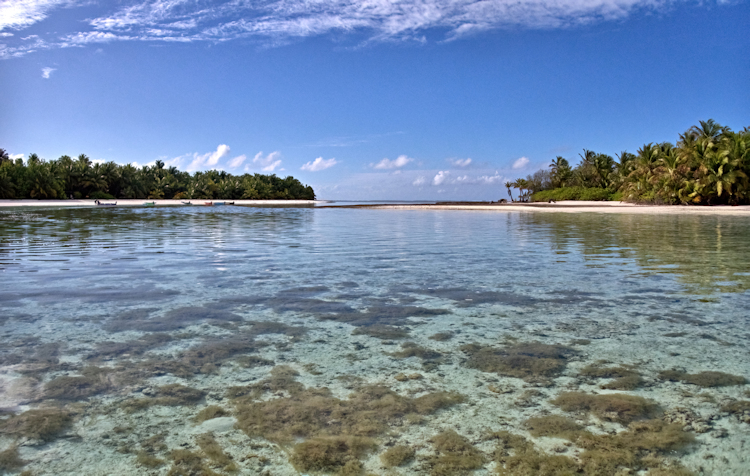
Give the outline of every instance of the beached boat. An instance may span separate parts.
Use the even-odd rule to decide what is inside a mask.
[[[153,207],[157,204],[154,202],[146,202],[145,201],[144,206],[149,207]]]
[[[193,204],[189,201],[185,202],[185,201],[180,202],[184,205],[191,205]]]
[[[204,206],[212,206],[213,204],[213,202],[204,202]]]
[[[217,206],[221,206],[225,205],[225,202],[215,202],[214,205]]]
[[[107,207],[113,207],[117,205],[117,202],[111,203],[103,203],[98,200],[95,200],[95,204],[98,206]]]

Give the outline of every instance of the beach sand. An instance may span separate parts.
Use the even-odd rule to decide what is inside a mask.
[[[143,207],[147,203],[155,202],[155,206],[185,206],[185,202],[190,202],[194,206],[203,206],[207,203],[232,203],[239,206],[313,207],[406,210],[453,210],[507,212],[607,213],[631,214],[690,215],[715,215],[750,216],[750,206],[691,206],[669,205],[642,205],[623,202],[588,201],[561,201],[554,203],[506,203],[468,202],[457,204],[368,204],[349,205],[323,200],[207,200],[203,199],[175,200],[118,199],[102,201],[108,203],[116,202],[117,206],[132,207]],[[74,200],[0,200],[0,207],[96,207],[94,200],[88,199]]]
[[[640,205],[622,202],[580,201],[561,201],[556,203],[519,203],[497,204],[468,204],[454,205],[450,204],[418,205],[382,205],[362,206],[362,208],[409,210],[465,210],[503,212],[583,213],[587,212],[628,214],[695,215],[717,215],[750,216],[750,206],[690,206],[668,205]]]

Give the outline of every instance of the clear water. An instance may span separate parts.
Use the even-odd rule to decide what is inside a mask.
[[[581,448],[562,438],[530,436],[527,419],[550,414],[569,416],[595,434],[626,432],[627,422],[586,411],[566,412],[552,401],[564,392],[625,393],[656,401],[660,410],[647,418],[680,422],[696,443],[661,454],[664,469],[675,461],[700,474],[750,474],[748,414],[721,411],[734,402],[750,400],[750,386],[742,384],[708,387],[660,378],[658,373],[675,368],[691,374],[712,370],[750,379],[748,315],[750,224],[743,218],[498,212],[228,207],[215,209],[183,208],[0,210],[0,451],[16,449],[25,466],[7,464],[8,472],[30,470],[34,474],[176,474],[288,474],[361,470],[370,474],[440,474],[439,449],[434,436],[452,428],[485,457],[473,474],[489,474],[495,470],[496,431],[509,431],[529,439],[539,451],[580,460]],[[356,461],[342,470],[343,460],[315,468],[299,458],[301,442],[343,434],[338,423],[282,437],[272,431],[234,424],[273,399],[303,406],[313,389],[328,389],[330,397],[345,401],[373,384],[411,400],[445,391],[463,395],[463,401],[437,409],[386,418],[383,428],[368,432],[368,450],[346,459]],[[468,343],[501,350],[527,343],[565,346],[568,353],[557,372],[515,374],[474,365]],[[627,366],[643,378],[637,389],[603,390],[613,379],[585,376],[585,366]],[[36,409],[63,412],[68,419],[46,436],[35,435],[18,417]],[[378,455],[395,444],[408,446],[417,452],[404,466],[388,469]],[[200,391],[192,396],[168,395],[164,386],[176,383]],[[227,413],[201,423],[193,418],[211,404]],[[209,433],[233,467],[200,444]],[[239,385],[257,390],[243,401],[226,391]],[[299,374],[274,387],[272,376],[291,370]],[[192,471],[174,450],[186,450],[196,458]]]

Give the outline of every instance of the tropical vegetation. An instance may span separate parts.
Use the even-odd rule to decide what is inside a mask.
[[[191,174],[172,167],[166,167],[163,161],[157,160],[153,166],[119,165],[113,162],[99,163],[82,154],[75,159],[65,155],[56,160],[47,161],[34,154],[30,154],[27,160],[19,159],[12,160],[4,149],[0,149],[0,199],[49,199],[84,198],[181,199],[298,199],[315,200],[315,194],[312,187],[303,185],[300,181],[290,176],[282,178],[275,175],[247,174],[236,176],[223,171],[212,170]]]
[[[669,204],[750,204],[750,128],[746,127],[741,132],[736,132],[711,120],[701,122],[680,135],[676,145],[668,142],[644,144],[635,154],[624,151],[617,155],[617,159],[605,154],[584,149],[576,166],[572,167],[567,159],[557,156],[547,168],[505,184],[512,199],[512,189],[518,189],[517,201],[582,200],[623,200],[635,202]]]

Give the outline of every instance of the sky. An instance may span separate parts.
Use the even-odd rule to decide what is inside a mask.
[[[183,170],[223,169],[231,173],[271,173],[294,176],[314,188],[319,198],[345,200],[495,200],[508,197],[503,183],[544,168],[558,155],[576,164],[583,148],[614,155],[653,142],[676,142],[680,133],[709,117],[737,131],[750,124],[750,1],[633,0],[157,0],[0,0],[0,147],[19,158],[35,152],[47,160],[84,153],[95,160],[144,165],[159,160]]]

